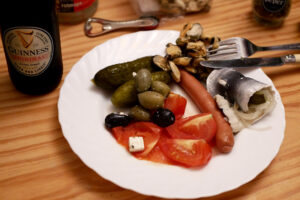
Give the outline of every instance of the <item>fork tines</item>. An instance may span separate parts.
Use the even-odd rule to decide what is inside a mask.
[[[219,42],[219,47],[216,49],[212,49],[212,45],[209,46],[207,50],[207,55],[209,59],[215,59],[213,60],[220,59],[230,59],[238,57],[240,53],[239,44],[238,46],[239,41],[235,38],[230,38]]]
[[[232,54],[236,54],[238,53],[238,49],[235,43],[231,43],[227,42],[221,43],[220,41],[219,47],[216,49],[212,49],[212,47],[210,46],[208,47],[207,56],[210,57],[223,56]]]

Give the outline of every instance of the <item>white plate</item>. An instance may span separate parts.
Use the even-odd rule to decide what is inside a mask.
[[[215,155],[205,167],[197,169],[189,169],[181,167],[159,164],[136,159],[117,143],[110,133],[104,128],[104,120],[106,115],[117,110],[110,104],[109,95],[95,87],[90,80],[98,70],[112,64],[133,60],[139,57],[158,54],[165,55],[165,47],[168,42],[174,43],[179,34],[177,31],[155,31],[139,32],[122,36],[108,41],[94,48],[78,61],[67,76],[61,89],[58,103],[59,119],[63,133],[73,150],[82,160],[88,166],[104,178],[120,186],[143,194],[167,198],[194,198],[210,196],[234,189],[252,180],[269,165],[278,152],[284,136],[285,124],[285,115],[280,96],[276,90],[277,105],[274,111],[249,129],[244,130],[235,136],[235,144],[232,153]],[[248,76],[273,85],[271,80],[258,68],[242,72]],[[176,86],[172,89],[188,98],[187,115],[199,112],[183,90]]]

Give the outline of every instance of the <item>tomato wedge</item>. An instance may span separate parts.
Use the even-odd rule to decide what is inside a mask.
[[[170,159],[188,167],[191,167],[202,166],[208,163],[212,155],[212,151],[210,146],[205,140],[201,139],[196,140],[186,139],[178,139],[164,138],[159,141],[159,146],[163,153]]]
[[[203,113],[184,118],[178,119],[174,124],[167,127],[166,128],[166,129],[168,133],[172,138],[183,139],[203,139],[209,142],[213,139],[215,135],[217,130],[217,126],[212,114],[208,113]]]
[[[169,159],[162,151],[159,146],[160,145],[156,145],[149,154],[143,159],[148,160],[154,162],[160,163],[173,165],[176,164],[173,160]]]
[[[118,143],[122,145],[127,149],[128,149],[129,137],[141,136],[144,140],[144,144],[145,148],[144,150],[140,152],[136,152],[132,153],[135,157],[142,158],[147,156],[155,146],[157,143],[163,130],[163,129],[156,125],[150,122],[134,122],[136,123],[132,123],[125,127],[120,126],[112,128],[112,132]]]
[[[187,100],[182,96],[178,94],[174,93],[170,93],[166,99],[165,100],[164,104],[164,108],[166,108],[170,110],[174,113],[176,119],[177,119],[181,118],[184,114],[187,102]]]

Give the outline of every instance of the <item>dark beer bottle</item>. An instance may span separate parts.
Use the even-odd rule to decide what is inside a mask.
[[[55,12],[55,0],[13,0],[2,1],[0,8],[0,19],[1,35],[10,78],[15,87],[20,91],[27,94],[45,94],[55,89],[58,85],[62,77],[63,68],[60,41],[59,30],[56,13]]]

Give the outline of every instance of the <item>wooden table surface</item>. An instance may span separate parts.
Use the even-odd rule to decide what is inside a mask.
[[[61,85],[74,64],[86,53],[94,47],[112,38],[137,31],[133,30],[119,31],[95,38],[87,38],[83,32],[83,23],[75,25],[61,25],[60,30],[64,69],[63,79],[56,90],[46,95],[35,97],[25,95],[15,90],[9,79],[2,43],[0,47],[0,200],[25,200],[29,199],[36,200],[50,199],[119,200],[125,200],[160,199],[154,197],[146,196],[124,189],[102,178],[84,164],[72,151],[68,143],[63,136],[58,119],[57,102]],[[234,190],[213,197],[205,198],[210,200],[225,199],[300,199],[300,70],[300,64],[292,64],[292,65],[279,68],[264,68],[265,73],[272,79],[282,98],[286,114],[286,128],[284,140],[278,154],[268,167],[252,181]],[[158,30],[179,30],[187,22],[201,22],[206,32],[225,38],[236,36],[246,37],[259,45],[270,45],[287,43],[300,42],[300,0],[294,0],[290,14],[287,18],[284,26],[279,29],[272,29],[261,26],[255,23],[251,16],[251,0],[214,0],[209,13],[195,14],[173,20],[163,21]],[[95,17],[99,17],[114,20],[125,20],[134,19],[138,17],[127,0],[100,0]],[[272,55],[279,55],[283,52],[273,52]],[[270,55],[270,53],[259,53],[258,55]]]

